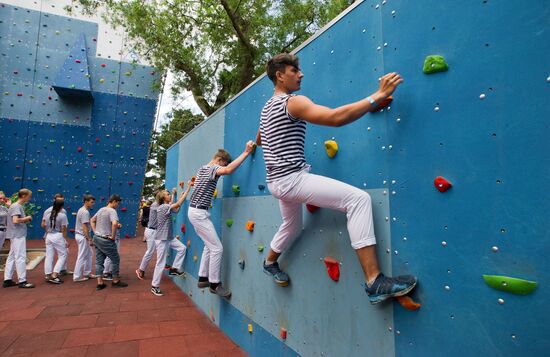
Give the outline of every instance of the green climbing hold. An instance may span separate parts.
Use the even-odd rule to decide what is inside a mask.
[[[120,144],[116,144],[115,146],[116,148],[120,148]]]
[[[37,182],[39,180],[38,177],[34,177],[32,180],[33,182]]]
[[[50,139],[50,141],[49,142],[53,144],[54,142],[55,144],[55,139]]]
[[[226,224],[229,228],[230,227],[232,226],[234,222],[233,219],[228,219],[226,220]]]
[[[233,193],[237,195],[240,193],[240,189],[239,185],[233,185],[232,188]]]
[[[430,55],[428,56],[427,56],[424,62],[423,71],[426,74],[430,74],[434,73],[447,71],[449,67],[443,56],[437,55]]]
[[[258,245],[258,248],[257,248],[260,253],[264,251],[264,245]]]
[[[527,295],[535,290],[538,284],[537,282],[516,278],[509,277],[505,276],[491,275],[483,275],[483,278],[488,285],[495,289],[508,292],[515,294],[522,295]]]

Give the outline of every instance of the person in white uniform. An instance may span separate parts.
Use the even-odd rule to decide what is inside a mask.
[[[93,253],[92,249],[93,243],[90,222],[90,209],[92,209],[95,203],[95,199],[92,195],[86,194],[83,198],[84,205],[77,212],[75,227],[75,237],[78,247],[78,253],[73,275],[73,282],[83,282],[96,277],[92,272]]]
[[[67,248],[69,244],[67,233],[68,220],[67,216],[63,211],[64,201],[60,200],[56,200],[51,210],[44,215],[42,222],[42,228],[44,228],[46,232],[45,238],[46,252],[44,267],[47,282],[54,284],[61,284],[63,282],[59,276],[61,271],[65,265],[68,255]],[[58,257],[56,264],[53,264],[56,252]]]
[[[32,192],[27,189],[21,189],[18,193],[18,200],[10,206],[8,213],[8,217],[6,234],[6,238],[10,240],[10,251],[5,266],[3,288],[15,286],[22,288],[35,288],[34,284],[27,282],[26,277],[26,246],[27,224],[32,221],[32,216],[26,214],[23,206],[32,199]],[[18,280],[18,284],[11,280],[15,269],[17,272]]]
[[[155,242],[157,259],[153,276],[151,291],[155,296],[162,296],[163,294],[160,288],[160,283],[166,262],[167,253],[169,248],[176,250],[176,255],[172,265],[176,272],[172,271],[172,275],[185,276],[181,269],[186,253],[186,246],[173,236],[172,213],[178,213],[191,188],[191,181],[189,181],[186,189],[178,200],[174,204],[172,196],[178,194],[175,187],[172,195],[167,191],[162,191],[157,194],[156,199],[158,204],[157,213],[157,229],[155,232]]]
[[[200,168],[196,174],[195,189],[190,199],[190,203],[188,211],[188,217],[197,234],[204,241],[204,246],[200,264],[199,272],[198,287],[203,288],[209,287],[210,292],[224,298],[230,298],[231,294],[230,290],[222,286],[221,281],[221,264],[223,252],[223,247],[210,217],[209,209],[219,178],[224,175],[230,175],[242,164],[255,147],[253,141],[248,141],[243,152],[239,156],[236,160],[232,161],[229,153],[222,149],[218,150],[210,162]]]
[[[61,277],[62,276],[74,273],[72,271],[68,270],[67,266],[68,264],[68,259],[66,259],[65,263],[60,273]],[[56,200],[64,201],[64,195],[60,193],[55,193],[53,202],[54,204]],[[42,224],[44,224],[44,217],[45,215],[50,213],[53,207],[52,203],[52,206],[48,207],[45,211],[43,215]],[[68,217],[67,213],[65,209],[61,211]],[[69,254],[69,249],[67,246],[67,257]],[[45,236],[44,234],[44,238],[45,240]]]
[[[5,241],[6,235],[8,216],[8,211],[9,207],[7,203],[11,201],[6,199],[4,192],[0,191],[0,250],[2,249]]]
[[[147,244],[147,248],[145,253],[140,264],[140,267],[135,271],[137,276],[139,280],[144,280],[145,276],[145,271],[151,259],[156,248],[155,241],[155,232],[157,228],[157,213],[156,211],[159,205],[156,200],[148,207],[148,215],[147,226],[144,232],[144,237]]]

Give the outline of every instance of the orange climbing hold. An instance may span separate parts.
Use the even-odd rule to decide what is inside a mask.
[[[246,225],[246,229],[251,232],[255,231],[254,230],[255,221],[254,223],[254,221],[247,221]]]
[[[339,281],[340,273],[339,267],[340,265],[338,261],[333,258],[329,257],[325,257],[324,260],[325,266],[326,264],[328,274],[331,279],[335,281]]]
[[[310,204],[306,204],[306,209],[311,213],[313,213],[319,209],[320,207]]]
[[[437,176],[434,181],[434,185],[440,192],[444,192],[451,188],[452,184],[442,176]]]
[[[184,181],[180,181],[179,184],[180,188],[182,188],[183,189],[185,185]]]
[[[406,309],[412,311],[418,310],[421,306],[421,304],[417,303],[409,296],[405,295],[406,296],[402,296],[396,297],[396,299],[400,305]]]
[[[194,185],[196,178],[194,175],[191,179],[191,186],[195,186]]]

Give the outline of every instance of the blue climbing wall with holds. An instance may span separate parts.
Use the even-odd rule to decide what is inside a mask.
[[[550,5],[547,1],[519,2],[478,1],[465,3],[392,1],[356,1],[348,11],[296,51],[305,75],[300,92],[320,104],[335,107],[366,97],[377,89],[379,76],[396,70],[405,78],[389,106],[338,129],[307,124],[306,157],[314,173],[338,179],[367,191],[372,199],[380,265],[384,274],[416,274],[420,282],[411,296],[421,307],[403,303],[409,310],[394,301],[371,307],[361,286],[363,275],[349,241],[344,214],[323,209],[304,211],[303,231],[293,246],[279,261],[292,278],[289,288],[276,286],[260,269],[271,239],[281,223],[278,205],[265,186],[265,171],[261,148],[217,188],[224,194],[216,199],[212,216],[224,246],[222,282],[234,292],[230,301],[220,300],[196,288],[196,264],[189,257],[185,268],[194,274],[178,284],[231,338],[253,356],[303,355],[319,356],[542,356],[550,349],[546,326],[550,323],[550,310],[546,296],[550,293],[549,224],[545,214],[550,210],[547,179],[550,175],[549,115],[550,111]],[[242,153],[246,141],[255,138],[262,106],[273,93],[273,86],[264,75],[167,152],[178,159],[178,180],[187,180],[221,144],[235,157]],[[199,260],[202,246],[183,212],[176,218],[185,224]],[[199,151],[191,145],[213,133],[218,138],[220,122],[223,126],[223,139],[203,143]],[[248,221],[255,222],[253,231],[245,229]],[[329,276],[325,261],[334,269]]]
[[[65,207],[69,214],[70,229],[74,228],[75,215],[82,202],[82,194],[89,193],[97,198],[95,209],[105,205],[110,194],[119,194],[123,199],[119,209],[123,237],[134,236],[152,127],[157,105],[158,91],[155,86],[160,77],[154,68],[123,58],[117,50],[109,50],[109,45],[116,37],[94,22],[69,16],[53,4],[41,6],[30,2],[25,7],[0,3],[0,55],[2,59],[0,77],[0,189],[9,195],[24,187],[33,190],[33,201],[39,208],[29,231],[29,238],[39,238],[44,234],[39,223],[43,212],[51,203],[56,192],[65,195]]]

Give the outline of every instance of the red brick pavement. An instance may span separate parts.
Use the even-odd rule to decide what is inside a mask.
[[[72,357],[87,356],[153,356],[157,357],[188,356],[247,356],[242,350],[218,329],[168,277],[164,276],[161,286],[165,295],[159,298],[149,292],[154,260],[146,273],[149,280],[139,281],[134,272],[140,261],[146,245],[139,239],[124,239],[121,245],[121,271],[123,280],[129,283],[129,287],[122,289],[107,288],[99,292],[95,290],[95,281],[72,283],[72,276],[65,277],[65,284],[51,285],[44,281],[43,261],[33,270],[28,272],[28,281],[36,284],[36,289],[0,288],[0,356],[68,356]],[[76,246],[73,240],[70,247],[69,269],[73,270],[76,258]],[[43,247],[43,241],[28,241],[28,248]]]

